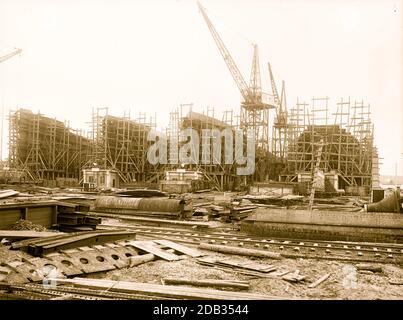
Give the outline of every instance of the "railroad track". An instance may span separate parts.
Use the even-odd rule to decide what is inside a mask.
[[[189,244],[197,245],[201,243],[206,243],[250,248],[280,252],[283,257],[292,258],[308,258],[334,260],[403,264],[403,244],[346,242],[342,241],[323,241],[294,239],[255,237],[245,235],[210,232],[196,232],[188,230],[170,229],[146,226],[119,226],[119,228],[125,228],[134,231],[138,234],[146,237],[166,239]],[[110,225],[106,224],[100,226],[108,228],[116,228],[116,225]]]
[[[155,299],[168,299],[166,298],[152,295],[138,294],[132,294],[117,292],[113,292],[105,290],[101,291],[87,288],[80,288],[68,286],[58,286],[54,288],[46,288],[39,284],[25,284],[23,285],[12,285],[8,286],[8,290],[12,292],[12,295],[21,297],[22,299],[33,300],[47,300],[57,298],[67,298],[70,300],[135,300],[142,299],[146,300]]]

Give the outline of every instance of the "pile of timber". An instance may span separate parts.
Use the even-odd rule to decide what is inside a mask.
[[[90,207],[85,205],[69,203],[59,203],[57,207],[57,223],[60,231],[88,231],[96,229],[97,225],[101,223],[101,218],[94,215],[88,213]]]
[[[199,258],[197,259],[197,263],[201,265],[206,266],[213,267],[219,270],[235,272],[251,276],[260,277],[266,277],[270,273],[278,269],[273,265],[261,264],[256,262],[250,261],[245,262],[237,259],[231,259],[227,258],[223,259],[218,259],[208,256],[207,257]]]
[[[239,221],[249,216],[257,206],[255,205],[246,204],[246,205],[239,202],[233,202],[231,203],[218,205],[211,203],[205,203],[193,205],[196,208],[193,215],[204,215],[208,216],[210,220],[217,218],[225,222]]]
[[[249,216],[250,212],[251,214],[256,207],[257,206],[233,206],[230,210],[229,220],[241,220]]]

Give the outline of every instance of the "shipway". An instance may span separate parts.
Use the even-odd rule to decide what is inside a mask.
[[[179,315],[182,317],[184,317],[186,313],[187,309],[187,307],[172,307],[164,306],[161,303],[159,307],[154,307],[153,314],[156,315]]]

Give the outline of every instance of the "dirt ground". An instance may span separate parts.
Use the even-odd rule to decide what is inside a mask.
[[[337,261],[329,261],[306,259],[290,259],[274,260],[259,258],[252,258],[255,262],[263,264],[276,266],[278,272],[299,270],[301,276],[306,276],[306,280],[296,283],[291,283],[282,279],[262,278],[255,278],[232,271],[225,271],[206,266],[199,265],[194,258],[186,258],[180,261],[169,262],[162,260],[152,261],[135,267],[94,274],[88,274],[87,278],[101,278],[115,280],[154,283],[160,284],[162,278],[167,277],[194,279],[250,280],[250,292],[279,297],[297,299],[345,299],[349,300],[366,299],[394,299],[403,300],[403,285],[391,285],[389,281],[403,282],[403,270],[400,266],[382,264],[383,273],[375,273],[368,271],[357,271],[353,265]],[[10,251],[8,246],[0,245],[0,262],[12,259],[28,258],[31,256],[21,251]],[[251,260],[247,257],[218,254],[206,251],[206,255],[222,259],[229,258],[244,262]],[[315,288],[308,288],[309,284],[330,272],[330,277]]]
[[[358,271],[351,265],[335,261],[320,261],[308,259],[300,259],[296,260],[286,259],[277,261],[266,259],[253,259],[257,262],[277,266],[279,271],[293,270],[300,270],[300,275],[307,276],[304,281],[297,283],[291,283],[282,279],[260,278],[254,278],[234,272],[218,270],[212,267],[208,267],[197,264],[195,259],[191,258],[172,262],[160,260],[153,261],[136,267],[111,271],[104,274],[97,274],[96,277],[114,280],[131,281],[153,283],[161,283],[161,279],[165,277],[183,278],[196,280],[205,279],[238,280],[250,280],[250,292],[286,298],[301,299],[345,299],[349,300],[366,299],[403,299],[403,285],[391,285],[388,281],[392,279],[401,281],[403,277],[403,269],[393,265],[382,265],[383,273],[373,273],[369,271]],[[307,286],[327,273],[331,276],[325,281],[315,288],[311,289]],[[228,258],[228,255],[207,253],[211,256],[219,258]],[[236,256],[230,257],[242,261],[247,261],[251,258]],[[95,278],[95,275],[87,275],[91,278]]]

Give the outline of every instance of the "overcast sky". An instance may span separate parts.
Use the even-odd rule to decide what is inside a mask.
[[[194,0],[68,0],[0,0],[0,56],[16,47],[24,49],[22,55],[0,64],[0,106],[7,110],[19,107],[31,109],[62,120],[69,120],[72,127],[88,129],[92,107],[109,107],[109,113],[120,117],[128,109],[134,119],[140,111],[156,116],[159,127],[168,124],[169,112],[183,103],[194,103],[194,111],[201,111],[208,106],[215,108],[215,115],[221,119],[221,111],[232,108],[239,113],[240,94],[216,47]],[[288,106],[292,106],[298,97],[308,102],[314,96],[329,96],[332,111],[341,97],[362,100],[371,105],[375,129],[375,140],[383,158],[382,174],[395,174],[395,167],[398,162],[398,173],[403,174],[403,98],[403,29],[402,0],[319,1],[265,0],[201,0],[203,5],[248,82],[252,56],[252,43],[259,44],[264,90],[268,91],[267,61],[271,63],[278,81],[286,80]]]

